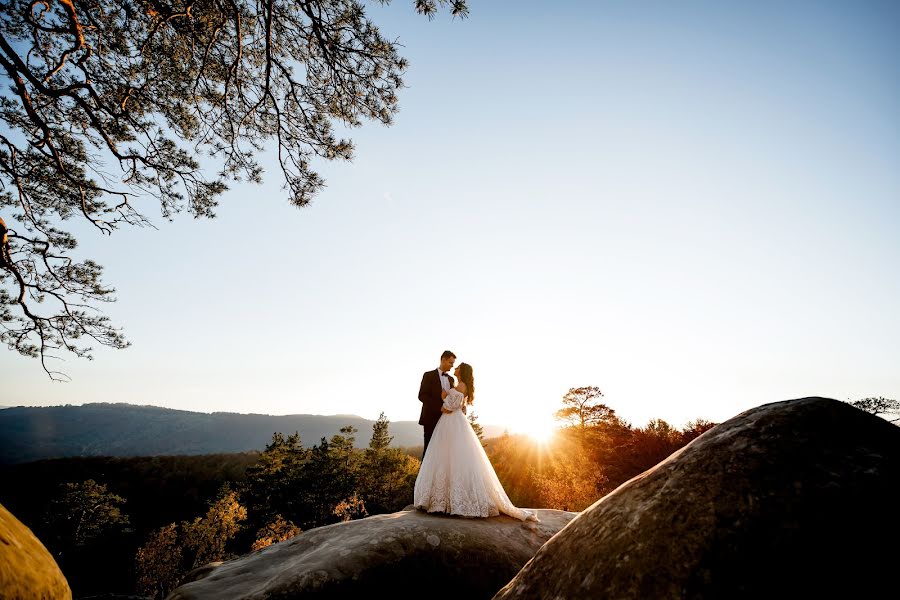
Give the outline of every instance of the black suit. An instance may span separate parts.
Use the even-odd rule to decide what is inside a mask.
[[[423,373],[418,397],[422,405],[419,422],[424,428],[424,440],[423,459],[435,427],[442,414],[441,409],[443,402],[441,395],[442,388],[438,369]],[[449,386],[454,386],[454,380],[448,373]]]

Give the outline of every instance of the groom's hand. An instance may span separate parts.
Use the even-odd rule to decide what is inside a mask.
[[[447,414],[451,414],[453,411],[450,410],[443,407],[442,406],[441,411],[442,413]]]

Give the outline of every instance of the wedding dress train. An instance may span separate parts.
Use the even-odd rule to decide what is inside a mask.
[[[444,402],[444,407],[454,412],[443,414],[436,425],[423,460],[415,483],[414,504],[417,508],[431,512],[441,512],[469,517],[490,517],[503,513],[522,520],[538,521],[535,513],[515,507],[507,496],[479,439],[461,409],[464,399],[463,393],[451,388]]]

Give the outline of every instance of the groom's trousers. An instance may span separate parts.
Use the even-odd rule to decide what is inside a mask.
[[[427,427],[427,425],[424,429],[424,437],[423,460],[429,444],[431,438],[435,427]]]

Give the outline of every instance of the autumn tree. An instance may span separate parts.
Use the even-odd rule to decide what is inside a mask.
[[[575,512],[583,510],[595,502],[602,495],[598,491],[598,482],[603,476],[598,464],[591,459],[587,451],[580,447],[575,447],[574,454],[559,455],[545,471],[533,474],[533,483],[538,492],[542,507]]]
[[[185,572],[182,563],[183,542],[179,538],[179,528],[177,524],[171,523],[152,532],[144,545],[138,549],[135,560],[136,564],[136,587],[140,593],[155,599],[164,597],[177,586]]]
[[[256,536],[251,546],[251,551],[255,551],[267,547],[272,544],[287,540],[299,534],[303,531],[291,522],[286,520],[281,515],[277,515],[256,532]]]
[[[183,210],[195,217],[213,217],[219,197],[233,181],[261,182],[262,170],[256,157],[268,145],[274,146],[291,205],[305,206],[324,183],[313,169],[313,160],[351,159],[353,143],[336,135],[334,126],[357,127],[366,119],[390,125],[398,106],[397,95],[407,63],[398,53],[399,43],[384,37],[357,0],[10,0],[0,3],[0,119],[0,291],[0,341],[21,354],[39,358],[50,378],[65,379],[46,360],[62,352],[90,358],[93,344],[122,349],[129,343],[98,307],[113,300],[114,289],[102,281],[102,265],[78,255],[75,220],[108,235],[126,226],[151,226],[147,213],[156,205],[167,220]],[[468,11],[464,0],[415,0],[415,10],[432,18],[440,4],[462,18]]]
[[[551,465],[548,455],[552,448],[538,443],[527,435],[512,435],[506,430],[503,435],[491,438],[485,444],[485,450],[504,489],[513,503],[518,506],[529,507],[539,507],[541,500],[538,487],[534,483],[534,478],[543,475]]]
[[[684,445],[682,432],[662,419],[651,419],[645,427],[636,429],[631,441],[632,459],[644,470],[656,465]]]
[[[236,554],[228,549],[247,516],[246,508],[240,503],[237,492],[228,486],[223,486],[216,498],[210,502],[207,512],[191,521],[183,521],[177,526],[173,523],[154,531],[146,543],[136,553],[136,567],[139,592],[158,598],[165,597],[178,583],[187,572],[211,562],[232,559]]]
[[[343,499],[334,506],[333,514],[339,521],[344,522],[366,517],[369,514],[363,499],[356,491],[349,496]]]
[[[662,419],[651,419],[646,426],[631,428],[619,436],[616,443],[610,445],[608,451],[600,455],[606,481],[600,491],[606,494],[633,477],[653,467],[706,431],[714,427],[714,423],[701,419],[689,422],[683,429],[678,429]]]
[[[193,522],[181,524],[186,548],[190,550],[189,570],[215,561],[225,560],[236,555],[228,551],[227,546],[241,528],[241,523],[246,519],[247,513],[246,508],[240,503],[237,492],[225,486],[218,496],[210,505],[204,516],[195,518]]]

